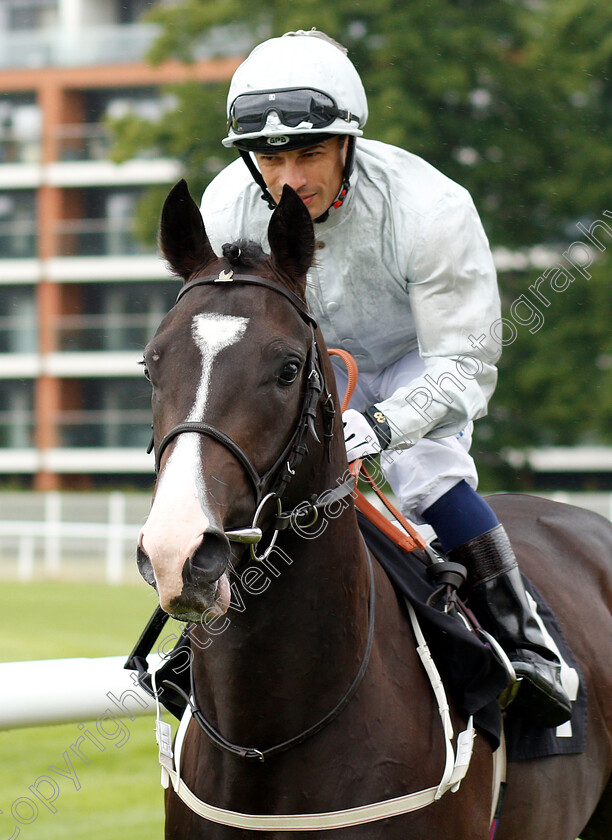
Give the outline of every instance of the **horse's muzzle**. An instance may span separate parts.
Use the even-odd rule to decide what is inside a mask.
[[[174,572],[164,563],[162,558],[149,557],[141,541],[137,550],[137,562],[140,573],[146,582],[153,586],[158,592],[162,608],[171,615],[183,621],[199,622],[224,613],[229,605],[230,590],[226,570],[230,562],[231,552],[229,541],[222,531],[211,529],[206,531],[189,558],[184,561],[182,568],[176,566]]]

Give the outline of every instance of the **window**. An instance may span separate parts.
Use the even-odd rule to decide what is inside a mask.
[[[16,380],[3,381],[0,390],[0,447],[22,448],[34,446],[34,414],[33,410],[34,398],[34,387],[33,382]]]
[[[33,287],[15,286],[0,286],[0,353],[35,353],[37,349],[37,318],[34,291]]]
[[[125,24],[137,22],[141,16],[155,5],[155,0],[117,0],[118,12],[118,19],[120,23]]]
[[[64,447],[111,447],[146,448],[149,442],[151,430],[150,387],[143,376],[142,379],[125,378],[95,379],[75,382],[81,393],[81,409],[62,411],[57,418],[60,435],[60,445]]]
[[[137,202],[142,192],[142,188],[102,188],[92,187],[79,190],[78,195],[81,205],[78,217],[60,221],[57,225],[59,253],[63,256],[116,256],[146,254],[155,254],[155,245],[144,243],[136,236],[134,222]]]
[[[31,163],[38,162],[40,155],[41,123],[41,113],[33,94],[1,94],[0,99],[0,163]]]
[[[57,18],[57,12],[58,0],[5,0],[6,4],[7,22],[9,31],[17,31],[41,29],[53,25]]]
[[[31,258],[36,256],[36,226],[35,193],[29,190],[20,190],[18,191],[0,191],[0,252],[1,258],[9,259],[16,258]]]
[[[101,351],[124,352],[142,349],[154,334],[163,317],[173,305],[178,291],[178,284],[172,281],[148,283],[122,283],[86,284],[80,288],[81,312],[77,314],[64,315],[57,320],[57,347],[62,351]]]

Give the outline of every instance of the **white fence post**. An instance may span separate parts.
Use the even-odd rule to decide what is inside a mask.
[[[108,505],[108,519],[109,525],[107,541],[106,564],[106,579],[109,584],[120,584],[123,577],[123,538],[125,518],[125,495],[120,492],[113,492],[109,494]]]
[[[18,580],[21,582],[28,582],[32,581],[34,574],[35,542],[34,536],[30,534],[23,534],[19,540],[18,561]]]
[[[60,535],[61,519],[61,495],[57,492],[53,491],[45,494],[45,526],[44,549],[44,559],[45,571],[52,576],[58,576],[61,564],[61,539]]]

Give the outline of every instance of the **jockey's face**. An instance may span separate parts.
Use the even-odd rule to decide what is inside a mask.
[[[316,219],[328,209],[338,194],[341,186],[346,152],[347,138],[333,137],[324,142],[298,150],[269,153],[256,153],[256,159],[271,196],[278,203],[281,197],[283,187],[286,183],[296,191],[306,206],[312,219]]]

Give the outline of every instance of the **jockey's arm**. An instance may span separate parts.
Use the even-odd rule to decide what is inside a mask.
[[[425,366],[423,374],[397,390],[388,398],[375,405],[385,414],[391,430],[391,448],[407,448],[424,436],[437,438],[457,434],[471,421],[486,414],[488,401],[495,389],[497,378],[496,362],[500,355],[500,305],[496,274],[488,241],[473,202],[466,190],[456,194],[444,196],[423,223],[417,245],[407,267],[408,289],[417,331],[419,351]]]

